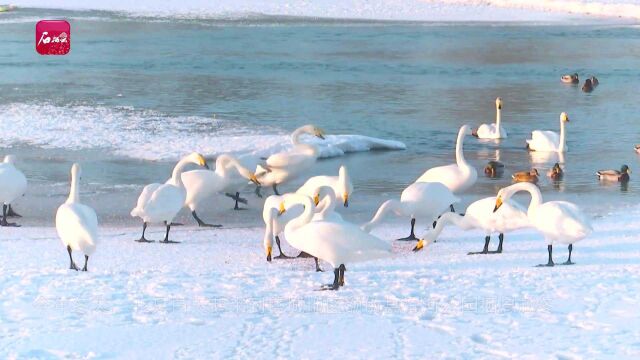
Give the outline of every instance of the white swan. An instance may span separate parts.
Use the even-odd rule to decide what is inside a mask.
[[[592,228],[589,219],[578,206],[572,203],[563,201],[551,201],[543,203],[541,193],[538,187],[534,184],[522,182],[502,189],[498,192],[494,210],[496,211],[517,192],[522,191],[528,191],[531,195],[531,201],[527,213],[530,224],[540,232],[542,233],[548,246],[548,263],[540,266],[554,266],[552,255],[552,245],[556,242],[568,244],[569,256],[567,261],[562,265],[571,265],[571,255],[573,247],[573,243],[580,241],[592,232]]]
[[[372,260],[391,256],[391,245],[363,231],[356,225],[340,219],[328,219],[312,221],[314,215],[312,199],[307,196],[296,194],[283,203],[284,210],[301,202],[304,206],[304,211],[301,215],[290,221],[285,227],[285,234],[287,241],[295,247],[302,250],[331,264],[334,269],[334,281],[322,289],[331,290],[336,290],[344,284],[344,278],[345,264],[349,263]],[[331,196],[335,199],[335,193]]]
[[[82,251],[85,256],[85,262],[82,271],[87,271],[87,265],[89,257],[93,254],[96,248],[97,238],[98,221],[95,211],[90,207],[80,203],[79,196],[79,182],[81,174],[81,167],[77,164],[73,164],[71,171],[71,182],[69,196],[65,203],[60,206],[57,210],[55,219],[57,232],[62,242],[66,247],[70,260],[70,269],[79,270],[73,260],[72,251]]]
[[[7,223],[7,216],[19,216],[12,211],[11,207],[11,203],[20,197],[25,193],[27,186],[27,180],[24,174],[14,166],[15,158],[13,155],[8,155],[4,157],[4,162],[0,164],[0,201],[3,205],[3,215],[0,222],[0,226],[19,226],[14,223]]]
[[[175,243],[175,241],[168,241],[169,233],[172,221],[184,205],[186,198],[186,191],[181,176],[187,164],[192,163],[202,166],[206,166],[206,161],[202,155],[197,153],[192,153],[179,161],[175,166],[172,173],[172,177],[163,184],[155,183],[145,186],[138,199],[136,207],[131,212],[131,216],[136,217],[140,217],[143,221],[143,229],[141,238],[135,241],[142,242],[153,242],[145,238],[145,233],[148,223],[164,222],[166,226],[166,233],[163,243]]]
[[[534,151],[558,152],[562,153],[568,150],[565,137],[565,123],[570,121],[566,112],[562,112],[560,115],[560,134],[552,131],[547,131],[535,130],[531,133],[533,138],[526,140],[528,149]]]
[[[418,240],[415,236],[414,230],[416,219],[427,222],[430,224],[453,204],[461,200],[453,194],[444,184],[437,182],[416,182],[407,187],[402,193],[400,201],[394,200],[387,200],[381,205],[372,219],[368,223],[361,225],[364,231],[369,232],[376,226],[391,212],[399,216],[411,216],[411,232],[409,236],[398,240]]]
[[[266,159],[266,166],[258,165],[255,172],[261,185],[272,186],[275,194],[278,195],[277,186],[300,175],[312,166],[316,161],[319,155],[319,150],[315,145],[303,143],[299,140],[302,134],[309,134],[324,140],[324,131],[312,125],[306,125],[297,129],[292,133],[291,138],[293,146],[291,150],[273,154]],[[259,187],[258,187],[256,191],[259,196]]]
[[[346,166],[342,165],[339,169],[338,176],[315,176],[308,179],[296,192],[296,193],[309,196],[315,199],[319,197],[318,189],[324,186],[328,186],[332,188],[337,198],[343,203],[344,207],[348,207],[349,198],[353,191],[353,185],[350,179]]]
[[[258,185],[260,184],[253,173],[242,165],[233,157],[229,155],[223,154],[216,159],[216,165],[215,170],[201,169],[188,171],[181,174],[181,178],[186,190],[186,197],[185,204],[191,211],[192,216],[197,222],[199,226],[214,227],[219,227],[222,225],[214,225],[203,222],[197,215],[197,209],[205,200],[210,199],[213,195],[224,191],[236,182],[236,173],[244,180],[245,185],[247,179]]]
[[[281,195],[273,195],[268,197],[265,202],[263,209],[263,220],[265,224],[265,228],[264,247],[267,254],[267,261],[271,261],[272,257],[272,245],[274,237],[279,251],[279,255],[274,257],[276,259],[288,259],[292,258],[284,254],[281,248],[281,242],[280,237],[287,223],[301,214],[303,210],[302,204],[295,205],[290,202],[290,207],[285,213],[282,206],[294,193],[289,193]],[[338,220],[343,219],[340,215],[334,212],[335,206],[335,199],[330,198],[335,195],[330,187],[326,186],[321,186],[313,191],[318,194],[314,200],[315,204],[314,216],[312,221],[317,221],[329,219]],[[302,258],[311,257],[307,253],[303,252],[297,256]],[[318,259],[315,258],[316,271],[322,271],[319,266]],[[318,201],[319,196],[323,196],[322,201]]]
[[[504,234],[519,229],[529,226],[529,223],[525,208],[513,200],[504,203],[497,212],[493,212],[496,201],[496,197],[488,197],[476,201],[469,205],[466,210],[464,216],[450,212],[444,214],[439,218],[435,229],[429,230],[417,244],[414,251],[420,250],[427,243],[435,242],[446,225],[452,224],[465,230],[476,229],[484,230],[485,235],[485,242],[483,250],[479,252],[470,252],[467,254],[491,254],[502,253]],[[488,251],[490,239],[492,233],[499,233],[499,244],[496,251]]]
[[[472,132],[472,135],[477,137],[481,139],[500,139],[507,138],[507,133],[501,125],[501,117],[502,101],[499,96],[496,100],[496,120],[495,124],[483,124],[478,127],[478,129]]]
[[[477,173],[476,169],[469,165],[464,158],[463,147],[464,137],[471,134],[469,125],[463,125],[459,130],[456,145],[456,163],[444,166],[435,167],[428,170],[415,181],[418,182],[441,182],[453,192],[458,193],[465,191],[475,184],[477,177]]]

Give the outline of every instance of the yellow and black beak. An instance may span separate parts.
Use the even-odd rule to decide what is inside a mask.
[[[493,212],[495,212],[502,206],[503,202],[501,197],[498,197],[496,200],[496,202]]]
[[[420,239],[412,251],[415,252],[417,252],[423,249],[424,247],[424,243],[425,243],[424,239]]]
[[[344,203],[344,207],[348,207],[349,205],[349,195],[348,193],[344,193],[343,196]]]
[[[209,169],[206,159],[200,154],[198,154],[198,165],[201,166],[205,167],[205,168]]]
[[[279,206],[278,216],[279,214],[279,216],[286,212],[286,210],[284,202],[281,202]]]
[[[317,206],[318,205],[320,200],[319,195],[320,194],[315,194],[313,198],[314,204]]]
[[[268,246],[266,250],[267,257],[267,261],[270,262],[271,262],[272,258],[272,247],[270,246]]]
[[[256,185],[260,186],[261,184],[258,180],[255,174],[252,174],[250,177],[250,181],[254,183]]]

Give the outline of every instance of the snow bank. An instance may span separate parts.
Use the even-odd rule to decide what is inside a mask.
[[[7,146],[18,143],[25,143],[45,148],[56,148],[76,150],[105,148],[117,155],[149,160],[176,160],[182,155],[196,150],[208,156],[223,153],[234,153],[242,157],[263,157],[291,147],[289,135],[281,129],[244,125],[219,119],[190,116],[168,117],[153,111],[140,111],[123,108],[115,110],[105,107],[76,106],[64,107],[45,105],[11,104],[0,106],[0,120],[3,124],[0,140]],[[322,158],[341,156],[346,153],[376,150],[399,150],[407,147],[398,141],[380,139],[359,135],[328,135],[325,141],[312,141],[320,147]]]

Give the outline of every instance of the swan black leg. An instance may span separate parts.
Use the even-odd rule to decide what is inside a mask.
[[[485,239],[485,243],[482,251],[478,252],[469,252],[468,255],[479,254],[487,254],[489,253],[488,249],[490,241],[490,236],[486,236]]]
[[[453,204],[450,204],[450,211],[455,213],[455,210]]]
[[[504,239],[504,235],[505,234],[501,233],[499,235],[499,243],[498,247],[496,251],[490,251],[487,253],[492,254],[498,254],[502,253],[503,243]]]
[[[261,186],[259,185],[257,185],[255,190],[255,194],[257,197],[261,198],[263,197],[261,193]]]
[[[84,272],[88,271],[87,269],[87,265],[89,257],[88,255],[85,255],[85,263],[83,268],[82,271],[86,271]]]
[[[22,216],[14,211],[11,204],[9,204],[8,207],[7,215],[8,217],[12,217],[21,218]]]
[[[568,247],[569,253],[568,260],[561,265],[571,265],[576,264],[571,261],[572,249],[573,247],[571,243]]]
[[[235,200],[234,210],[244,210],[244,209],[239,207],[238,203],[248,204],[248,201],[245,199],[240,197],[240,193],[236,191],[235,195],[229,193],[225,193],[225,196],[232,198],[234,200]]]
[[[166,232],[164,240],[160,241],[160,243],[166,243],[164,244],[171,243],[179,243],[181,242],[169,240],[169,234],[171,226],[171,224],[165,222],[166,226]]]
[[[276,259],[291,259],[291,257],[287,256],[282,252],[280,239],[279,236],[275,236],[276,244],[278,248],[279,252],[279,255],[274,258]]]
[[[78,269],[76,265],[73,260],[72,255],[72,250],[70,246],[67,246],[67,249],[70,260],[70,269],[78,271]]]
[[[145,222],[143,222],[143,228],[142,235],[140,239],[135,240],[136,242],[140,242],[149,243],[154,241],[152,240],[148,240],[145,238],[145,234],[148,224]]]
[[[275,195],[280,195],[280,193],[279,193],[277,188],[277,184],[274,183],[272,186],[273,190]]]
[[[316,269],[316,272],[322,272],[324,271],[320,268],[319,264],[319,261],[317,257],[314,257]]]
[[[344,286],[345,283],[344,278],[344,272],[346,271],[346,267],[343,265],[345,264],[341,264],[339,268],[339,286]]]
[[[417,219],[413,218],[411,220],[411,231],[409,236],[404,238],[396,239],[399,241],[416,241],[418,240],[415,235],[414,232],[415,224],[416,220]]]
[[[552,258],[552,245],[548,245],[548,263],[546,264],[539,264],[538,267],[546,267],[544,266],[550,267],[555,265]]]
[[[18,227],[20,226],[15,223],[11,223],[7,222],[7,212],[8,206],[7,204],[3,204],[3,216],[1,221],[0,222],[0,226],[11,227]]]
[[[206,223],[199,218],[195,210],[194,209],[191,213],[193,217],[197,222],[199,227],[212,227],[217,228],[222,227],[222,225],[212,224],[210,224]]]
[[[340,286],[339,283],[340,272],[340,268],[335,268],[334,271],[334,280],[332,284],[327,284],[322,286],[320,290],[338,290]]]

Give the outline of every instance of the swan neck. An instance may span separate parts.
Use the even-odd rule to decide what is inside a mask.
[[[463,145],[465,134],[465,130],[461,129],[458,134],[456,145],[456,163],[461,167],[467,167],[467,164],[465,158],[464,159]]]
[[[294,146],[299,145],[301,144],[300,139],[299,139],[302,134],[306,132],[305,131],[303,127],[296,129],[291,135],[291,139],[292,143]]]
[[[304,210],[302,214],[297,217],[293,219],[287,224],[285,229],[290,229],[292,232],[307,224],[312,220],[314,213],[314,207],[310,197],[302,195],[297,195],[297,194],[292,197],[294,202],[302,204],[304,206]]]
[[[70,204],[71,203],[75,203],[79,202],[79,187],[78,180],[76,174],[72,173],[71,180],[70,190],[68,198],[66,202],[66,203]]]
[[[499,107],[497,107],[496,114],[496,127],[498,132],[500,132],[501,120],[501,108]]]
[[[434,235],[434,239],[438,239],[440,233],[444,230],[445,226],[449,224],[453,224],[461,228],[465,229],[465,218],[462,216],[451,212],[447,212],[440,217],[437,221],[436,227],[433,230]]]
[[[329,194],[330,195],[325,195],[321,202],[320,206],[318,206],[322,209],[318,212],[323,217],[330,213],[334,211],[336,206],[336,197]]]
[[[387,200],[381,205],[372,219],[367,223],[364,226],[369,229],[373,228],[375,226],[385,218],[386,218],[389,212],[394,212],[399,215],[402,214],[402,205],[400,201],[394,200]]]
[[[564,151],[565,147],[565,122],[561,120],[560,123],[560,138],[559,151],[562,152]]]
[[[184,169],[188,162],[184,159],[181,159],[175,166],[172,173],[171,182],[175,185],[179,187],[184,187],[181,176],[182,172],[183,173]]]
[[[512,195],[520,191],[525,191],[529,192],[531,196],[531,200],[528,209],[528,215],[532,211],[536,209],[542,202],[542,194],[537,186],[527,182],[518,183],[512,186]],[[502,200],[505,201],[505,199]]]

